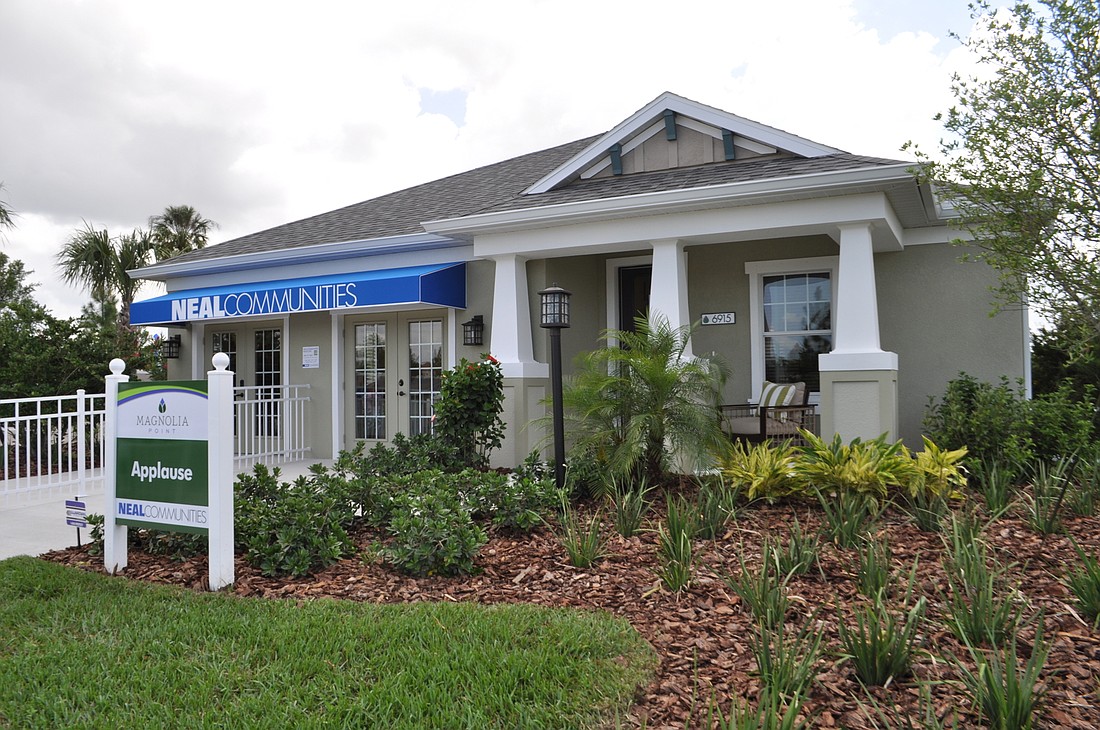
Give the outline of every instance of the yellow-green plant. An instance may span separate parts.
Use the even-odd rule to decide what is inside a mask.
[[[744,489],[749,501],[763,498],[771,501],[800,491],[799,483],[795,479],[795,466],[798,450],[785,441],[775,444],[769,441],[748,447],[744,442],[737,441],[721,457],[719,466],[723,474],[734,486]]]
[[[846,445],[837,433],[829,443],[804,429],[802,435],[807,444],[802,450],[802,456],[794,462],[794,475],[806,490],[816,490],[822,492],[854,492],[879,499],[887,497],[889,488],[910,484],[917,470],[908,451],[900,441],[890,444],[886,443],[884,435],[867,441],[856,438]]]
[[[967,485],[967,471],[962,462],[968,452],[966,446],[953,450],[941,449],[928,437],[922,435],[924,450],[914,454],[913,460],[916,471],[914,478],[910,480],[908,487],[910,496],[915,498],[922,491],[931,496],[953,499],[961,498],[962,494],[960,490]]]

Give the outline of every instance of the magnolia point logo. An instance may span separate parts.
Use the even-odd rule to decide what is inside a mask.
[[[187,429],[190,424],[187,416],[169,414],[166,401],[162,397],[157,405],[157,414],[145,414],[139,413],[135,415],[135,426],[141,429],[148,435],[153,436],[175,434],[180,429]]]

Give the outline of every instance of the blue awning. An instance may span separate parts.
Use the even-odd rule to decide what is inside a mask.
[[[243,284],[179,291],[131,304],[130,323],[136,325],[180,323],[285,314],[299,312],[350,309],[376,305],[429,304],[447,307],[466,308],[466,288],[465,263],[449,263],[437,265],[410,267]]]

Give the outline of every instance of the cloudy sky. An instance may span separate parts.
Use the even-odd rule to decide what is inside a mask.
[[[118,234],[140,226],[168,205],[189,204],[221,225],[213,240],[222,241],[466,169],[605,131],[666,90],[852,152],[908,160],[898,148],[910,138],[933,152],[942,129],[931,117],[950,106],[949,76],[968,61],[949,31],[966,35],[971,25],[964,0],[692,0],[676,3],[641,0],[464,0],[381,2],[58,0],[1,0],[0,13],[0,177],[3,199],[19,217],[0,249],[33,269],[40,300],[59,316],[76,315],[88,295],[60,284],[55,273],[55,253],[83,220]]]

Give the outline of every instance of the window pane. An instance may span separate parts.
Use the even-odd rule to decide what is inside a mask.
[[[765,337],[765,379],[774,382],[787,383],[805,381],[810,391],[817,391],[821,388],[818,370],[818,355],[831,351],[832,343],[832,335],[770,335]]]

